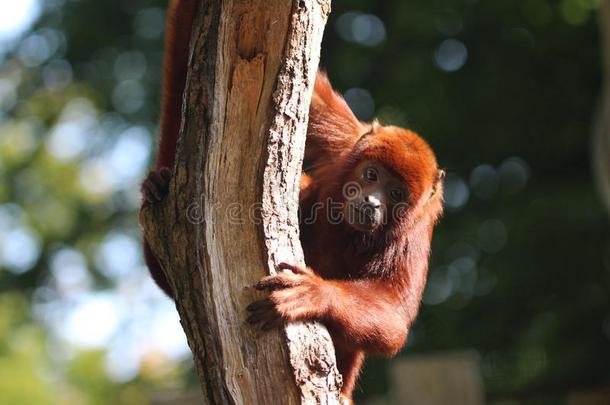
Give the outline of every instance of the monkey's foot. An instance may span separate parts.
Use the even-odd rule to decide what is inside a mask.
[[[169,184],[171,177],[171,173],[170,169],[166,167],[163,167],[158,170],[151,171],[142,184],[141,189],[144,203],[153,203],[160,202],[168,194]]]

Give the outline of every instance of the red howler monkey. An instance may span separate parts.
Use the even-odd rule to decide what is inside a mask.
[[[338,367],[344,378],[342,393],[344,401],[350,403],[355,382],[366,354],[393,356],[401,349],[418,311],[428,269],[428,260],[433,227],[442,212],[442,180],[445,172],[438,169],[434,153],[424,140],[413,132],[396,127],[358,121],[342,97],[335,92],[324,74],[318,74],[311,104],[305,154],[306,167],[301,179],[300,211],[301,221],[301,237],[307,268],[282,263],[279,268],[286,271],[263,278],[257,285],[257,289],[271,292],[269,296],[248,306],[249,322],[269,329],[289,321],[316,320],[327,326],[335,345]],[[161,136],[156,166],[142,186],[144,204],[161,200],[166,192],[174,157],[181,116],[181,102],[186,74],[187,54],[192,22],[197,0],[171,0],[168,13]],[[154,279],[170,297],[171,291],[154,256],[145,241],[145,258]]]

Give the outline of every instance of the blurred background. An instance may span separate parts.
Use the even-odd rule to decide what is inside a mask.
[[[322,64],[361,120],[378,116],[383,122],[410,127],[430,141],[446,171],[446,214],[435,235],[429,280],[420,315],[411,332],[407,347],[396,360],[368,360],[356,396],[362,404],[433,403],[416,397],[419,392],[455,392],[454,399],[471,391],[470,403],[513,404],[610,404],[610,228],[603,195],[595,181],[609,175],[602,166],[609,155],[591,140],[602,87],[603,58],[599,0],[387,0],[383,1],[335,0],[323,43]],[[141,256],[138,222],[139,183],[152,161],[158,129],[160,80],[166,0],[0,0],[0,404],[147,404],[199,389],[188,349],[172,302],[165,298],[149,278]],[[594,176],[593,155],[600,159]]]

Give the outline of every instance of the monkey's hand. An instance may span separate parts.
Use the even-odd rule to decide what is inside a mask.
[[[151,171],[142,184],[141,188],[143,203],[146,204],[157,203],[164,199],[168,192],[170,179],[171,179],[171,173],[170,169],[166,167],[162,167],[161,169]]]
[[[288,270],[262,279],[256,284],[256,289],[271,292],[268,298],[256,301],[249,305],[247,309],[250,313],[247,321],[252,324],[261,324],[262,330],[268,330],[280,326],[286,322],[307,319],[320,319],[327,311],[329,294],[326,293],[327,283],[309,269],[291,265],[282,262],[278,267],[282,270]]]

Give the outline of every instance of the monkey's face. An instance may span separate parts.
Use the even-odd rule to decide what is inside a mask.
[[[344,212],[345,222],[355,230],[366,233],[372,233],[379,229],[392,220],[398,209],[405,207],[408,201],[408,189],[402,180],[395,174],[378,161],[370,160],[362,160],[348,175],[343,190],[343,195],[345,199]]]

